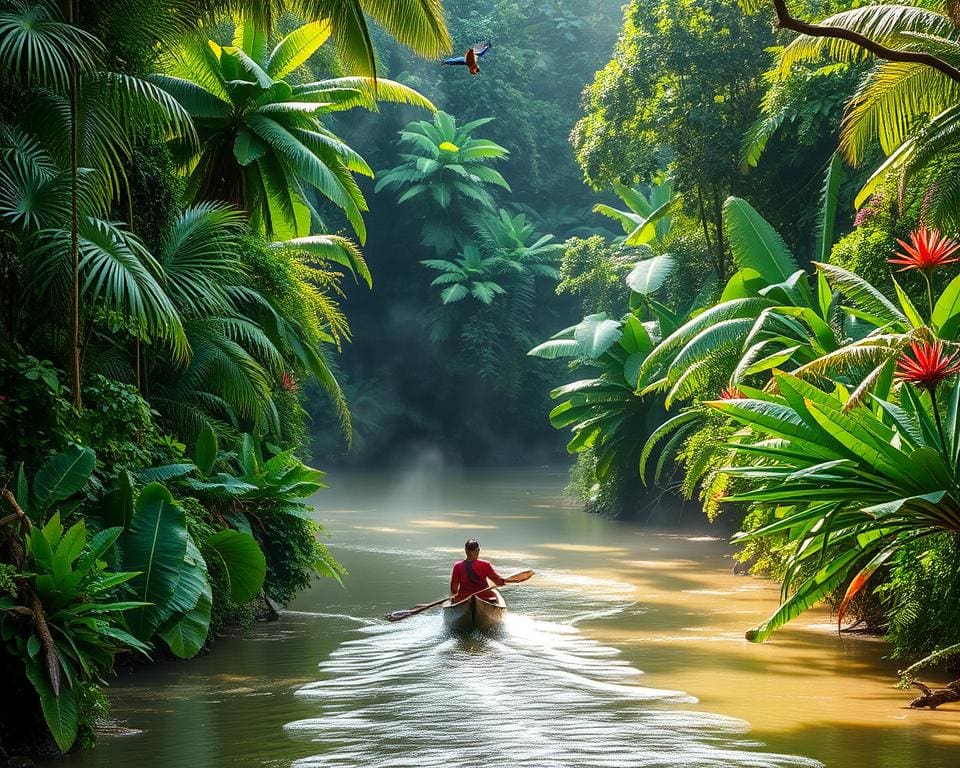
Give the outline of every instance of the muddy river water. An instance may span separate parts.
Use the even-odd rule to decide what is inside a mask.
[[[671,532],[589,516],[563,495],[564,472],[544,470],[437,472],[428,468],[397,474],[333,474],[330,488],[316,497],[317,516],[327,527],[331,549],[350,571],[345,590],[327,579],[296,599],[277,622],[234,631],[217,641],[212,653],[186,663],[161,663],[121,677],[110,686],[114,722],[95,749],[57,763],[70,768],[232,768],[242,766],[354,767],[629,768],[652,766],[835,766],[839,768],[949,768],[960,765],[960,706],[951,705],[931,713],[904,708],[912,694],[895,689],[897,663],[883,659],[888,649],[878,641],[838,636],[827,612],[811,612],[762,646],[746,643],[742,633],[775,609],[778,588],[765,580],[733,575],[729,544],[721,536]],[[450,637],[435,610],[393,625],[381,620],[385,612],[442,597],[450,569],[467,537],[476,537],[502,574],[530,566],[538,572],[530,582],[503,590],[511,609],[502,632],[488,637]]]

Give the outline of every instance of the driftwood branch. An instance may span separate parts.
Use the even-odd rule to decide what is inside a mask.
[[[928,686],[917,681],[911,682],[911,685],[917,688],[921,691],[921,695],[912,700],[909,705],[912,708],[928,708],[932,710],[943,704],[960,701],[960,678],[947,684],[945,688],[932,689]]]
[[[960,70],[938,57],[926,52],[901,50],[886,46],[858,32],[829,25],[809,23],[791,15],[786,5],[786,0],[773,0],[779,27],[813,37],[839,39],[848,41],[884,60],[906,63],[915,63],[928,66],[940,72],[955,82],[960,83]]]
[[[0,492],[0,496],[4,498],[10,506],[13,511],[12,515],[7,516],[0,520],[0,524],[6,524],[10,522],[14,519],[19,519],[27,532],[31,531],[31,521],[23,511],[19,505],[13,493],[8,488],[4,487]]]

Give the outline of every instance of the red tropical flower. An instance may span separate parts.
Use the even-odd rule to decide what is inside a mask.
[[[744,395],[736,386],[729,386],[721,390],[720,395],[720,399],[725,400],[729,400],[744,399]]]
[[[946,354],[940,341],[932,342],[911,342],[912,358],[904,351],[897,363],[896,375],[900,380],[909,382],[925,389],[932,390],[947,378],[960,370],[960,363],[955,362],[956,354]]]
[[[903,265],[899,271],[915,269],[928,273],[938,266],[960,261],[960,257],[954,256],[960,245],[952,239],[942,235],[939,230],[922,227],[910,233],[910,244],[898,239],[898,243],[903,247],[905,253],[897,252],[895,258],[887,259],[890,264]]]
[[[284,391],[293,393],[297,392],[299,388],[298,383],[292,373],[284,372],[281,377],[280,382],[280,388]]]

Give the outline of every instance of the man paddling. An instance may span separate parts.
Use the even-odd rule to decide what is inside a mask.
[[[456,563],[453,568],[450,583],[450,591],[453,596],[452,602],[458,602],[475,594],[481,599],[493,601],[495,597],[489,584],[488,579],[500,587],[507,581],[499,575],[491,563],[479,558],[480,550],[479,542],[475,539],[469,539],[465,544],[465,559]]]

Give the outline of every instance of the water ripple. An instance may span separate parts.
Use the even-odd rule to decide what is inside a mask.
[[[317,703],[317,716],[286,724],[289,735],[312,742],[318,753],[295,762],[297,768],[373,767],[380,768],[445,768],[479,764],[493,768],[664,768],[671,766],[770,768],[822,765],[806,758],[762,752],[762,745],[746,737],[749,726],[743,720],[677,708],[697,701],[683,692],[644,687],[635,680],[642,672],[619,658],[617,650],[584,637],[574,626],[511,613],[501,631],[485,636],[459,637],[446,633],[438,616],[424,615],[396,625],[378,624],[359,627],[357,638],[344,643],[319,665],[322,679],[298,689],[299,698]]]

